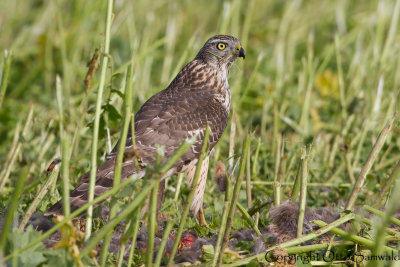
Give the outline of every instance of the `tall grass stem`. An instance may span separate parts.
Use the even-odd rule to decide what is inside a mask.
[[[101,73],[99,86],[97,94],[97,97],[94,122],[91,155],[91,167],[89,181],[88,198],[88,202],[93,201],[94,197],[94,191],[97,168],[97,150],[99,133],[102,98],[105,85],[106,74],[108,65],[111,30],[112,15],[113,9],[114,0],[108,0],[107,11],[106,25],[103,58],[101,69]],[[89,205],[87,212],[85,234],[85,240],[87,240],[91,237],[92,225],[93,207]]]
[[[243,145],[242,150],[242,157],[240,163],[239,173],[236,181],[232,195],[229,211],[225,230],[221,246],[219,257],[217,262],[218,266],[222,264],[222,260],[223,254],[228,242],[231,228],[232,227],[233,219],[236,208],[236,204],[238,200],[240,190],[246,166],[246,162],[248,154],[248,149],[250,141],[250,139],[248,135],[247,136]]]

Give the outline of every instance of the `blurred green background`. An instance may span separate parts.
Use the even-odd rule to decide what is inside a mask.
[[[292,182],[297,172],[301,146],[311,145],[310,182],[329,183],[330,190],[310,189],[308,202],[312,205],[338,205],[347,199],[353,182],[367,156],[381,129],[399,106],[400,56],[399,15],[400,1],[381,0],[377,1],[314,1],[248,0],[217,1],[115,0],[110,52],[111,63],[108,72],[104,97],[98,156],[100,163],[119,137],[124,75],[132,56],[134,64],[134,99],[135,111],[153,94],[165,88],[181,68],[194,57],[206,40],[214,34],[229,34],[238,37],[246,51],[246,61],[238,60],[230,73],[233,119],[236,125],[235,152],[230,163],[228,155],[230,124],[217,147],[209,175],[213,176],[213,166],[217,159],[232,167],[240,155],[240,145],[247,133],[251,134],[251,175],[253,181],[272,181],[275,174],[281,182]],[[57,76],[63,93],[64,128],[71,139],[71,187],[76,184],[80,176],[89,169],[94,108],[100,73],[96,72],[91,90],[86,90],[84,83],[88,63],[96,49],[103,49],[107,1],[47,0],[17,1],[0,1],[0,52],[12,51],[12,59],[6,96],[0,109],[0,174],[4,183],[1,200],[6,199],[23,166],[28,166],[30,173],[29,182],[46,180],[44,173],[49,163],[60,154],[59,114],[56,96]],[[371,197],[378,192],[383,181],[400,157],[399,127],[396,123],[375,163],[359,201],[374,201]],[[272,187],[257,185],[254,189],[256,200],[265,201],[271,197]],[[205,205],[214,205],[216,187],[210,178],[205,200]],[[284,146],[280,146],[280,167],[276,170],[278,137],[281,133]],[[32,187],[24,196],[27,203],[33,198],[37,189]],[[40,209],[45,210],[59,195],[42,203]],[[287,199],[287,187],[283,187],[282,199]],[[169,187],[173,193],[174,179],[170,179]],[[0,69],[3,74],[4,63],[1,59]],[[218,205],[224,204],[222,194]]]

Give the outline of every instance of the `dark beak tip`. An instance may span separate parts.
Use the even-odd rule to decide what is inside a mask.
[[[242,48],[240,48],[238,57],[243,57],[241,58],[245,59],[245,50]]]

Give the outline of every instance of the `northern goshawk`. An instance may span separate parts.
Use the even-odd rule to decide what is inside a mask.
[[[228,75],[233,62],[239,57],[245,58],[245,52],[237,38],[226,35],[216,35],[208,40],[200,50],[195,58],[180,71],[167,88],[152,96],[140,109],[135,116],[135,149],[141,150],[139,160],[142,165],[154,166],[157,146],[165,146],[165,159],[169,158],[185,139],[197,135],[197,141],[175,164],[168,172],[166,177],[186,170],[188,183],[191,184],[194,176],[197,161],[200,155],[203,139],[207,124],[210,128],[209,146],[211,151],[220,138],[227,125],[231,99],[230,90],[228,82]],[[106,162],[97,168],[95,187],[95,198],[113,187],[114,169],[118,147],[118,143],[108,157]],[[202,206],[204,192],[207,176],[210,153],[208,157],[204,160],[194,199],[190,207],[191,212],[196,215]],[[81,183],[70,195],[71,212],[88,202],[89,172],[81,178]],[[124,161],[122,168],[121,181],[136,173],[135,162],[132,158]],[[60,200],[47,211],[45,215],[58,215],[62,213],[62,204]],[[132,140],[131,133],[129,130],[125,151],[132,150]],[[137,173],[142,178],[145,174],[145,167]]]

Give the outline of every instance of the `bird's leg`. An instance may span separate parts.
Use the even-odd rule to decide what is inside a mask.
[[[195,175],[196,165],[195,161],[186,171],[186,177],[188,181],[189,185],[191,185],[193,191],[195,189],[195,194],[191,204],[190,209],[194,214],[197,219],[200,226],[207,225],[202,207],[203,203],[204,190],[206,185],[207,176],[209,164],[209,160],[212,150],[209,155],[205,158],[202,164],[200,172],[200,176],[196,186],[194,187],[192,183]]]

